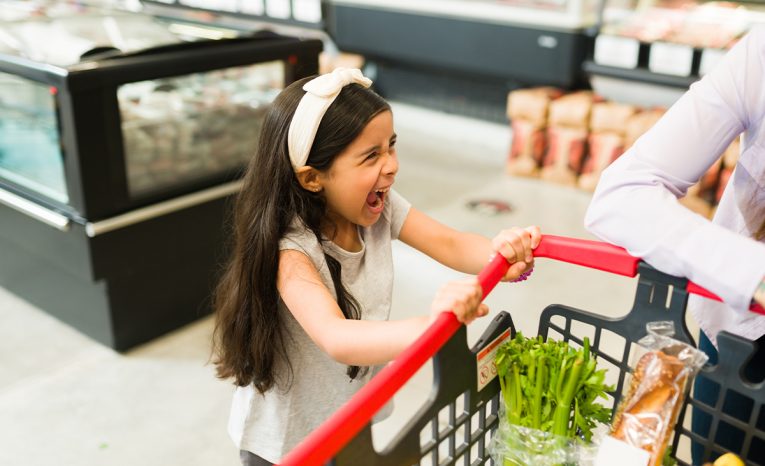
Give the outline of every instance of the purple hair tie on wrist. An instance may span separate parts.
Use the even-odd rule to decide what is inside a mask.
[[[511,281],[511,283],[515,283],[527,280],[529,276],[530,276],[534,269],[533,268],[523,273],[516,279]]]

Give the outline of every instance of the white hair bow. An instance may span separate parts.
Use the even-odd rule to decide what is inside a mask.
[[[306,92],[299,103],[290,124],[288,135],[288,144],[289,154],[293,169],[297,169],[305,165],[315,138],[316,133],[324,115],[343,87],[352,83],[357,83],[366,88],[370,87],[372,83],[370,79],[365,77],[359,69],[339,68],[330,73],[319,76],[305,84],[303,88]]]

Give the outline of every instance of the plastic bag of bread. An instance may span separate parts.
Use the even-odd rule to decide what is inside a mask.
[[[629,386],[620,403],[613,421],[610,436],[630,446],[648,452],[648,465],[653,466],[661,465],[680,410],[683,404],[691,380],[708,359],[706,355],[691,345],[672,338],[674,334],[674,326],[672,322],[653,322],[646,325],[649,334],[638,342],[641,348],[645,350],[634,367]]]

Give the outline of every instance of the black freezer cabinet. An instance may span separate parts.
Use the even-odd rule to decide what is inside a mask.
[[[160,20],[145,14],[97,9],[78,9],[67,14],[0,21],[0,259],[0,284],[113,348],[126,349],[175,328],[209,312],[209,296],[226,248],[224,229],[231,197],[240,187],[239,177],[256,148],[263,118],[275,96],[291,81],[317,73],[322,41],[297,39],[266,32],[244,33],[207,25]]]

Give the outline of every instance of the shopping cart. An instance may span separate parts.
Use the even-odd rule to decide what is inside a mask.
[[[493,351],[515,333],[511,317],[505,311],[498,314],[475,345],[468,349],[466,328],[449,312],[443,314],[418,340],[376,376],[339,410],[282,460],[281,466],[333,465],[338,466],[480,465],[494,464],[487,446],[499,422],[500,387],[492,361]],[[629,313],[620,318],[610,318],[562,305],[549,305],[540,316],[538,334],[582,346],[584,337],[589,337],[592,350],[617,384],[609,398],[610,406],[615,407],[623,390],[633,348],[646,333],[645,324],[654,321],[673,321],[677,339],[695,344],[684,321],[689,292],[719,301],[717,296],[687,280],[661,273],[617,247],[600,242],[545,235],[534,254],[536,258],[550,258],[630,277],[639,276],[634,304]],[[703,448],[705,461],[731,449],[749,464],[758,464],[746,459],[750,449],[765,448],[765,387],[743,379],[742,368],[755,350],[753,343],[725,332],[718,335],[719,361],[715,366],[706,365],[697,377],[704,377],[718,388],[716,402],[708,404],[689,396],[680,412],[671,447],[679,465],[690,466],[689,448],[692,441]],[[383,451],[376,451],[372,441],[371,418],[432,356],[433,362],[433,388],[425,404]],[[508,263],[499,255],[478,276],[485,297],[507,271]],[[711,430],[705,436],[691,432],[689,406],[693,406],[710,418]],[[740,444],[721,446],[716,431],[722,424],[740,433]],[[751,406],[749,419],[743,419],[730,415],[727,404],[732,397]],[[762,308],[753,305],[752,312],[765,313]]]

